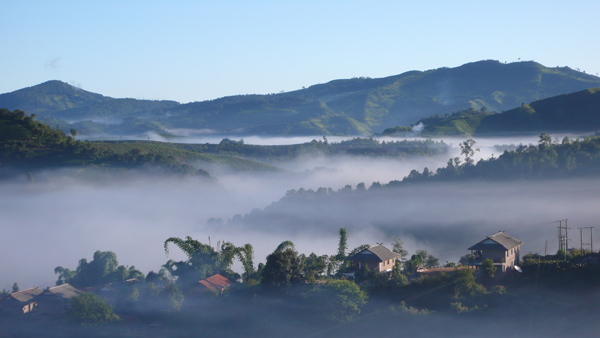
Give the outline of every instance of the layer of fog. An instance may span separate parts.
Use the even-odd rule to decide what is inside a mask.
[[[338,227],[349,226],[351,248],[364,243],[390,242],[392,237],[398,235],[404,238],[408,250],[427,249],[444,261],[457,259],[473,241],[498,230],[509,230],[508,224],[515,227],[566,218],[575,226],[594,225],[594,207],[597,182],[572,182],[517,184],[459,184],[440,187],[410,188],[397,195],[359,203],[322,205],[323,212],[298,209],[291,213],[314,215],[314,224],[286,224],[245,227],[221,227],[207,226],[206,221],[211,218],[229,219],[238,214],[246,214],[255,209],[262,209],[281,198],[289,189],[330,187],[336,190],[348,184],[355,188],[358,183],[386,182],[401,179],[413,169],[436,168],[444,165],[450,157],[460,155],[456,145],[462,140],[454,140],[451,153],[435,158],[420,158],[407,161],[353,157],[307,157],[280,165],[289,171],[282,173],[254,173],[210,172],[219,180],[215,185],[196,178],[179,178],[138,175],[128,179],[107,177],[99,180],[74,178],[71,171],[35,173],[35,184],[27,183],[25,179],[0,183],[0,250],[1,262],[0,289],[10,287],[15,280],[23,287],[53,285],[56,278],[52,272],[57,265],[75,269],[80,258],[91,260],[94,250],[115,251],[121,264],[133,265],[145,272],[156,270],[169,259],[184,259],[182,253],[175,248],[167,258],[161,246],[166,238],[191,236],[205,242],[211,237],[213,246],[219,240],[231,241],[238,246],[249,242],[255,246],[257,263],[263,260],[282,240],[292,240],[301,253],[331,254],[336,251]],[[543,246],[543,239],[535,241],[524,234],[525,251],[539,251]],[[494,144],[536,143],[537,137],[530,140],[498,139],[489,142],[491,150]],[[545,238],[551,239],[557,231],[553,226]],[[477,140],[483,154],[486,146],[484,140]],[[457,244],[448,245],[449,237]]]
[[[600,201],[600,180],[571,180],[558,181],[516,182],[470,182],[418,185],[410,185],[399,188],[380,191],[341,193],[323,197],[298,198],[276,204],[262,211],[255,211],[243,217],[230,220],[225,226],[237,229],[251,229],[255,231],[288,233],[292,236],[303,233],[321,233],[325,235],[342,226],[347,228],[354,241],[368,233],[362,242],[372,244],[376,242],[390,244],[393,237],[398,236],[404,240],[408,251],[412,253],[418,249],[425,249],[440,258],[441,264],[447,260],[456,262],[459,257],[467,253],[467,248],[488,236],[503,230],[524,242],[523,251],[544,252],[546,239],[548,242],[548,253],[555,253],[557,249],[557,223],[550,223],[557,220],[569,219],[571,247],[579,247],[580,240],[577,228],[596,225],[599,213],[596,207]],[[585,234],[583,241],[589,243],[589,234]]]

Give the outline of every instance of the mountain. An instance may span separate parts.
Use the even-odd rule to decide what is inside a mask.
[[[163,101],[141,100],[127,98],[117,99],[86,91],[57,80],[52,80],[41,84],[0,95],[0,107],[12,110],[20,110],[39,115],[72,121],[91,120],[104,120],[111,119],[119,122],[124,117],[146,111],[176,107],[180,103],[173,101]]]
[[[468,109],[494,111],[503,111],[519,106],[523,103],[600,86],[600,78],[565,67],[549,68],[532,61],[505,64],[497,61],[489,60],[470,63],[454,68],[442,68],[424,71],[412,71],[390,77],[373,79],[365,77],[333,81],[286,93],[262,95],[237,95],[206,101],[181,104],[171,101],[145,101],[130,99],[115,99],[87,92],[58,81],[53,81],[0,96],[0,106],[72,121],[90,120],[119,122],[124,117],[130,118],[117,126],[91,126],[90,130],[100,130],[110,133],[138,132],[143,124],[139,119],[153,123],[145,124],[152,130],[163,128],[189,128],[210,129],[224,133],[285,135],[300,134],[322,135],[327,134],[365,135],[381,131],[387,126],[408,125],[424,117]]]
[[[21,89],[13,92],[0,95],[0,107],[12,110],[20,110],[35,114],[42,115],[50,114],[67,109],[75,108],[97,103],[108,101],[110,98],[83,90],[60,81],[53,80],[34,86]]]
[[[592,88],[569,94],[565,94],[535,101],[501,113],[490,113],[484,109],[480,110],[470,109],[464,110],[445,116],[433,116],[421,119],[416,124],[423,124],[422,136],[443,136],[464,135],[469,136],[473,135],[482,136],[498,134],[517,133],[562,132],[591,132],[600,130],[600,88]],[[381,134],[388,135],[395,134],[395,130],[406,133],[406,128],[396,127],[387,129]]]
[[[406,125],[426,116],[449,113],[453,111],[470,108],[479,109],[483,107],[490,111],[500,111],[509,109],[531,101],[600,85],[600,78],[582,73],[568,68],[549,68],[534,62],[523,62],[504,64],[497,61],[480,61],[453,68],[443,68],[425,71],[413,71],[390,77],[377,79],[357,78],[346,80],[337,80],[293,92],[271,95],[232,96],[214,100],[181,105],[169,110],[170,117],[160,122],[173,127],[184,127],[207,128],[219,130],[244,130],[252,133],[256,132],[277,134],[298,133],[328,134],[333,133],[362,134],[382,130],[383,126]]]

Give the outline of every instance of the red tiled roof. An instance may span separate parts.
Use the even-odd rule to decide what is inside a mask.
[[[226,288],[231,284],[232,284],[232,281],[219,274],[216,274],[198,282],[204,286],[208,289],[212,291],[218,291],[222,290]]]

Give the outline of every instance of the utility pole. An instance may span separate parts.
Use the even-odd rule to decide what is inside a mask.
[[[559,250],[561,250],[563,249],[562,232],[562,220],[556,222],[559,222],[558,233],[558,240]]]
[[[568,219],[565,219],[565,251],[568,251],[568,227],[567,223]]]
[[[592,253],[593,251],[593,229],[596,227],[584,227],[587,229],[589,228],[590,230],[590,247]]]
[[[578,227],[580,230],[580,251],[582,255],[583,253],[583,244],[582,233],[583,229],[582,227]]]
[[[567,219],[563,219],[565,220],[561,220],[555,221],[559,223],[558,232],[558,234],[559,250],[563,250],[566,252],[568,249],[568,232]],[[562,222],[564,221],[565,223],[565,227],[562,227]],[[563,235],[562,230],[565,229],[565,235]]]

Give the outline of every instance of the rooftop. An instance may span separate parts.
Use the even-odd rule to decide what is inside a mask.
[[[14,293],[12,293],[3,299],[3,300],[7,300],[10,298],[12,298],[18,301],[22,302],[26,302],[33,298],[34,297],[42,293],[44,291],[35,286],[34,288],[32,288]]]
[[[70,299],[79,295],[83,292],[79,290],[67,283],[61,285],[53,287],[48,288],[43,292],[48,292],[60,297],[67,299]]]
[[[216,274],[198,282],[204,286],[208,289],[212,291],[219,291],[224,289],[228,287],[233,282],[228,279],[220,274]]]
[[[371,262],[375,261],[380,262],[389,260],[400,256],[400,254],[394,252],[386,248],[383,245],[379,244],[374,246],[373,246],[363,250],[352,256],[347,258],[347,260],[358,261],[366,261]]]
[[[494,250],[507,251],[523,244],[524,243],[506,234],[505,232],[501,231],[494,235],[490,236],[476,244],[467,249],[470,250]]]

